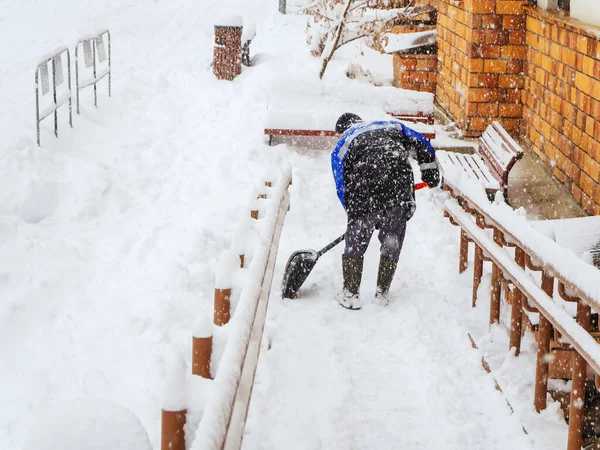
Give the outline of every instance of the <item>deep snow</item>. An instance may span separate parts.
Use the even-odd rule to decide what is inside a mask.
[[[260,366],[244,444],[246,448],[481,448],[563,448],[564,441],[544,442],[540,432],[550,423],[564,433],[565,425],[554,417],[523,434],[519,415],[512,415],[490,376],[481,369],[478,353],[471,349],[462,317],[469,312],[470,275],[456,276],[457,232],[443,218],[437,192],[418,192],[418,211],[411,221],[389,308],[378,308],[367,301],[374,291],[376,242],[368,252],[364,281],[365,309],[356,313],[343,310],[331,299],[340,286],[339,247],[321,259],[305,286],[302,300],[279,301],[278,285],[287,256],[298,248],[323,246],[344,230],[345,217],[335,195],[327,153],[266,146],[262,131],[273,87],[291,79],[316,84],[319,64],[303,45],[303,17],[278,15],[274,0],[251,5],[235,0],[149,2],[115,0],[40,2],[33,0],[7,0],[0,13],[1,40],[0,173],[0,381],[0,449],[21,448],[36,432],[35,421],[71,400],[94,398],[118,403],[138,416],[155,449],[159,448],[160,409],[172,359],[183,355],[189,368],[191,339],[197,317],[212,308],[212,294],[219,255],[231,246],[237,224],[246,213],[250,192],[268,164],[289,161],[293,169],[292,205],[282,237]],[[113,38],[113,97],[109,100],[101,83],[98,109],[93,108],[89,90],[82,97],[82,115],[73,117],[73,131],[65,123],[66,109],[61,109],[60,139],[53,138],[51,118],[42,123],[42,148],[35,146],[33,79],[36,64],[53,50],[108,28]],[[233,82],[217,82],[211,74],[212,26],[222,14],[242,16],[247,23],[256,21],[257,34],[252,47],[258,63]],[[375,55],[358,45],[341,53],[328,70],[324,83],[364,83],[344,77],[349,63],[365,63],[377,81],[390,85],[391,57]],[[533,383],[533,374],[521,383]]]

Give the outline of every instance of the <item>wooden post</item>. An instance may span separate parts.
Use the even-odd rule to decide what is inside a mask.
[[[500,305],[501,283],[501,273],[500,269],[496,264],[492,262],[492,277],[491,282],[490,305],[490,317],[489,322],[490,326],[500,321]],[[493,237],[494,241],[499,247],[503,247],[502,233],[497,228],[493,228]]]
[[[582,442],[582,433],[584,412],[585,390],[586,372],[587,364],[584,358],[576,352],[573,352],[572,387],[571,391],[568,434],[568,450],[580,450]],[[591,308],[579,300],[577,308],[577,321],[584,330],[589,331],[591,323]]]
[[[477,291],[481,282],[483,271],[483,252],[481,248],[475,243],[475,256],[474,261],[473,282],[472,303],[472,307],[476,307]]]
[[[228,323],[230,319],[230,304],[231,288],[224,289],[214,289],[214,319],[213,323],[218,326],[224,325]]]
[[[551,329],[551,325],[547,318],[539,313],[538,342],[536,370],[536,380],[534,398],[534,407],[538,413],[542,410],[546,408],[547,402],[547,389],[549,365],[547,359],[550,349]],[[542,281],[541,288],[551,299],[553,295],[554,279],[544,271],[542,274]]]
[[[252,200],[251,203],[250,217],[253,219],[258,220],[259,216],[259,212],[258,199],[260,198],[257,194],[256,200]]]
[[[511,320],[510,341],[509,348],[515,348],[515,354],[517,357],[520,353],[521,334],[522,322],[522,310],[523,294],[515,285],[514,293],[512,298],[511,315]],[[523,268],[525,267],[525,253],[518,245],[515,249],[515,260],[518,265]]]
[[[192,374],[200,376],[207,379],[211,379],[210,368],[212,352],[212,345],[213,341],[212,336],[204,337],[199,337],[193,336],[192,351]]]
[[[490,315],[489,322],[490,326],[496,323],[499,323],[500,317],[500,304],[501,282],[501,275],[500,268],[494,263],[492,263],[491,293],[490,294]]]
[[[185,441],[184,426],[186,422],[186,416],[187,410],[184,410],[178,411],[168,411],[162,410],[161,441],[161,450],[185,450]]]
[[[244,254],[240,254],[239,256],[240,262],[240,268],[243,268],[244,266],[245,255]]]
[[[468,259],[468,238],[465,232],[461,229],[460,243],[459,262],[459,274],[463,273],[467,269]]]

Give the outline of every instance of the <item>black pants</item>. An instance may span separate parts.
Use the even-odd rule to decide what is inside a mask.
[[[406,227],[406,223],[414,211],[411,205],[402,205],[383,211],[369,214],[356,218],[348,218],[345,240],[345,250],[344,255],[350,258],[361,258],[366,251],[374,231],[378,226],[379,230],[378,238],[381,244],[380,250],[381,255],[397,262],[401,251],[405,235]]]

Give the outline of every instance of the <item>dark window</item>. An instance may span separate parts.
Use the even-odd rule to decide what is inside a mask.
[[[570,9],[570,0],[558,0],[558,6],[559,10],[565,11],[569,11]]]

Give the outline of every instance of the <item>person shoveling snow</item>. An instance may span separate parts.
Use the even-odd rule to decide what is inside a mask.
[[[375,302],[384,306],[389,303],[389,291],[403,244],[407,223],[416,210],[413,173],[409,158],[415,159],[420,167],[422,180],[430,187],[438,186],[440,179],[434,149],[422,135],[397,121],[386,121],[364,122],[357,114],[345,113],[337,120],[335,132],[342,135],[331,155],[332,170],[338,197],[347,214],[347,226],[345,236],[345,248],[342,260],[343,291],[336,297],[341,306],[353,310],[362,308],[362,301],[359,294],[363,268],[363,258],[375,229],[379,229],[378,237],[381,245]]]

